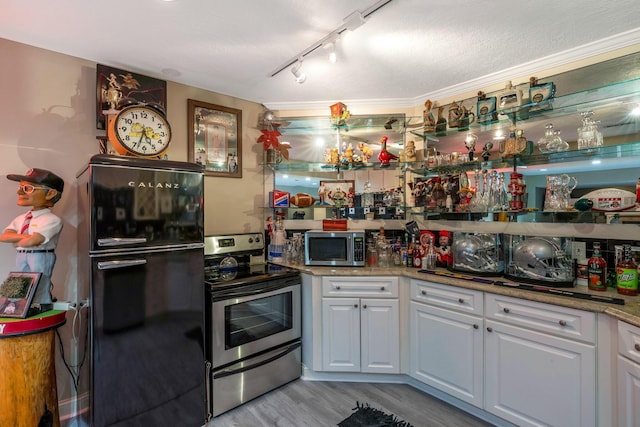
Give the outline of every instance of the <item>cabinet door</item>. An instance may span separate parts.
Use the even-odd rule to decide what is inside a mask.
[[[323,351],[323,370],[330,371],[360,372],[360,300],[356,298],[323,298],[323,337],[322,341]]]
[[[595,357],[595,346],[581,343],[492,321],[486,320],[485,347],[485,409],[520,426],[594,426],[596,418]]]
[[[410,302],[410,376],[464,401],[479,407],[483,405],[483,339],[482,318],[414,302]]]
[[[362,372],[373,373],[399,373],[399,305],[398,300],[378,299],[361,299],[361,340]]]
[[[617,394],[616,399],[618,403],[618,425],[621,427],[636,427],[640,419],[640,364],[637,364],[619,355],[618,354],[617,369]]]

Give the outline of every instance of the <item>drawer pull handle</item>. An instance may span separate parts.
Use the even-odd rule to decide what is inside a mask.
[[[489,332],[493,332],[493,328],[492,327],[488,327],[485,329]]]
[[[354,304],[354,308],[358,308],[358,304]]]
[[[335,290],[339,290],[342,288],[339,286],[334,287],[337,289]]]
[[[385,291],[385,286],[383,286],[379,289],[382,291]]]
[[[427,295],[427,292],[424,290],[422,290],[421,293],[423,295]]]
[[[477,330],[478,328],[479,330],[479,325],[478,324],[474,324],[473,327],[473,328]]]
[[[636,344],[635,343],[634,348],[636,351],[640,351],[640,344]]]
[[[566,326],[567,324],[568,323],[564,320],[560,320],[559,322],[560,326]]]
[[[464,304],[464,299],[463,298],[459,298],[458,301],[458,302],[462,304],[463,302]]]
[[[366,309],[367,307],[366,303],[364,306],[363,304],[363,309]]]
[[[509,313],[510,311],[510,309],[505,307],[506,308],[503,308],[504,313]]]

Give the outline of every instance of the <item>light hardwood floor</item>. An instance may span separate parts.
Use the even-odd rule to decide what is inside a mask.
[[[326,427],[335,426],[350,415],[356,406],[356,402],[367,403],[372,407],[394,415],[416,427],[485,427],[491,425],[405,384],[379,384],[340,382],[308,381],[300,379],[285,385],[215,418],[207,427]]]

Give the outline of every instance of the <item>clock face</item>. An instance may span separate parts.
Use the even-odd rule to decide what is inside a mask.
[[[145,157],[157,157],[163,154],[168,148],[171,138],[171,128],[166,118],[157,110],[148,106],[134,105],[123,108],[113,119],[111,143],[120,154],[128,154]]]

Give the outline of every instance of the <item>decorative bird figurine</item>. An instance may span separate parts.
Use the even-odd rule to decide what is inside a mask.
[[[390,164],[390,160],[397,160],[399,157],[391,153],[387,150],[386,146],[388,138],[384,135],[380,140],[382,147],[377,159],[381,162],[381,167],[388,167]]]

